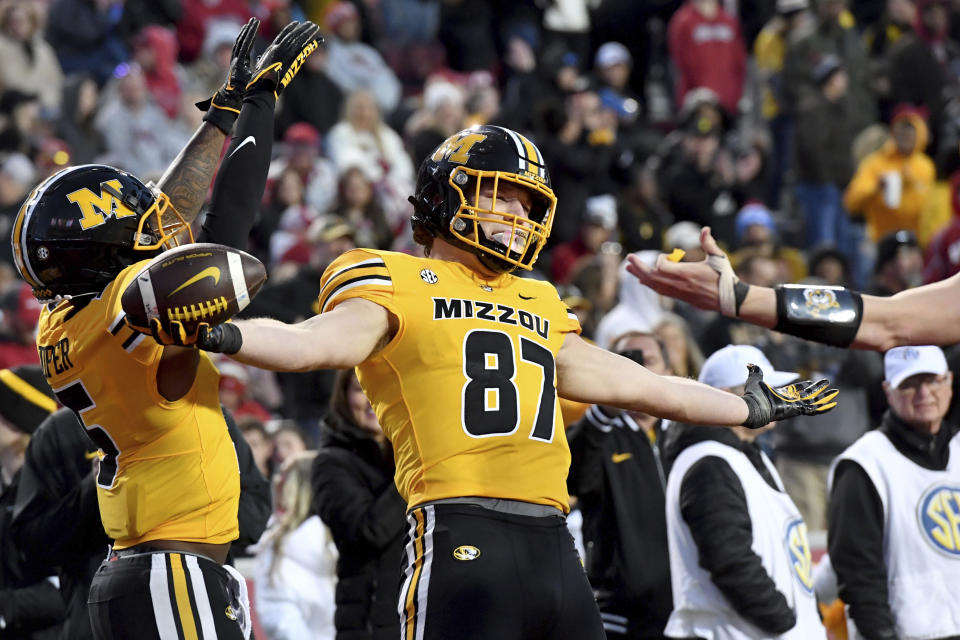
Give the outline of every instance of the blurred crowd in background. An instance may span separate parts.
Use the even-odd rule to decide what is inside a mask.
[[[269,281],[245,313],[296,321],[314,313],[320,275],[334,257],[355,246],[413,252],[408,203],[419,162],[450,134],[476,123],[500,124],[528,134],[544,153],[559,202],[550,241],[530,277],[550,279],[580,317],[585,335],[604,347],[630,330],[654,333],[666,347],[673,374],[696,377],[705,356],[730,343],[759,346],[778,369],[832,379],[844,398],[836,412],[801,425],[784,424],[763,437],[811,531],[826,529],[826,469],[835,456],[879,421],[885,407],[882,356],[816,345],[661,298],[626,274],[622,261],[631,252],[651,261],[660,250],[685,249],[687,260],[700,260],[699,231],[708,224],[746,283],[819,282],[886,296],[960,271],[960,2],[951,0],[0,0],[0,236],[7,237],[20,204],[39,181],[68,164],[107,163],[155,181],[189,137],[203,115],[193,104],[211,95],[223,80],[236,32],[251,15],[261,18],[260,49],[291,19],[312,19],[323,27],[326,42],[282,96],[276,123],[275,160],[248,249],[268,266]],[[357,535],[378,549],[400,543],[403,521],[385,531],[328,511],[320,527],[304,461],[333,442],[368,456],[377,508],[403,514],[390,495],[392,464],[353,377],[333,372],[275,374],[223,361],[221,401],[234,413],[264,474],[277,480],[277,519],[259,550],[273,550],[266,575],[286,561],[271,541],[305,526],[326,541],[332,555],[314,558],[323,571]],[[35,362],[34,331],[40,308],[13,269],[9,243],[0,243],[0,369]],[[947,348],[951,366],[959,354]]]

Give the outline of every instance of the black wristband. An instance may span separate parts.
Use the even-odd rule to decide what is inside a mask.
[[[767,405],[766,411],[764,411],[758,398],[751,394],[745,394],[742,399],[747,403],[748,411],[748,416],[743,426],[752,429],[757,429],[762,427],[769,423],[771,418],[772,413]]]
[[[229,355],[235,354],[241,349],[243,341],[242,337],[242,333],[239,327],[232,323],[227,323],[221,324],[221,337],[219,347],[219,352]]]
[[[196,104],[200,109],[204,103],[210,103],[202,119],[204,122],[208,122],[219,129],[227,136],[231,135],[236,121],[239,116],[239,113],[230,109],[219,108],[212,105],[212,100],[208,100]]]
[[[775,288],[777,304],[777,323],[774,330],[809,340],[835,346],[847,347],[854,341],[862,320],[863,304],[861,293],[841,287],[791,285],[779,285]]]
[[[739,317],[740,309],[751,286],[739,280],[737,280],[734,285],[735,306],[736,316]]]

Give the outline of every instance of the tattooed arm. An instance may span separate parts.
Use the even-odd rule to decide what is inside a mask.
[[[158,186],[170,199],[172,204],[188,223],[192,222],[198,215],[209,191],[211,182],[216,170],[226,135],[217,127],[204,122],[160,178]]]

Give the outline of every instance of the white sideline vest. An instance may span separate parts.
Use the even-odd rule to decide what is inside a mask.
[[[734,448],[715,441],[704,441],[687,448],[677,458],[671,470],[666,489],[666,507],[674,609],[664,632],[669,637],[700,637],[709,640],[760,640],[774,638],[794,640],[813,640],[826,638],[826,632],[820,621],[813,591],[812,561],[804,522],[797,508],[787,494],[773,465],[764,454],[763,461],[781,490],[771,488],[746,456]],[[682,480],[692,465],[706,456],[720,457],[727,462],[738,477],[743,487],[753,528],[752,550],[761,558],[764,568],[797,616],[797,623],[792,629],[779,636],[771,636],[744,619],[736,612],[700,565],[698,550],[689,529],[680,512],[679,499]]]
[[[884,512],[883,552],[886,567],[889,604],[896,621],[897,637],[906,640],[919,640],[960,635],[960,435],[954,436],[949,445],[949,462],[945,471],[936,471],[923,468],[902,455],[884,434],[878,431],[869,431],[853,444],[832,463],[828,478],[828,488],[832,490],[837,464],[842,460],[851,460],[864,469],[880,496]],[[862,638],[848,615],[849,636],[851,640]]]

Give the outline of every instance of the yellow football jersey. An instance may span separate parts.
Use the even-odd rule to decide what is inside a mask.
[[[203,352],[194,384],[185,397],[170,403],[158,393],[156,375],[162,350],[152,339],[125,326],[120,299],[127,284],[133,280],[145,261],[128,267],[96,298],[77,310],[67,301],[45,305],[39,321],[37,344],[47,380],[61,402],[78,413],[88,433],[102,451],[97,480],[99,506],[104,529],[120,549],[151,540],[166,539],[210,543],[226,543],[238,537],[239,466],[220,406],[218,388],[219,372]]]
[[[325,271],[318,300],[321,313],[350,298],[361,297],[385,306],[400,320],[396,336],[380,352],[357,367],[358,377],[395,452],[397,486],[409,507],[440,498],[475,496],[511,499],[554,506],[566,512],[569,508],[566,481],[570,457],[556,391],[555,356],[568,333],[581,330],[575,315],[564,306],[552,284],[506,274],[486,280],[462,264],[383,251],[353,250],[341,256]]]

